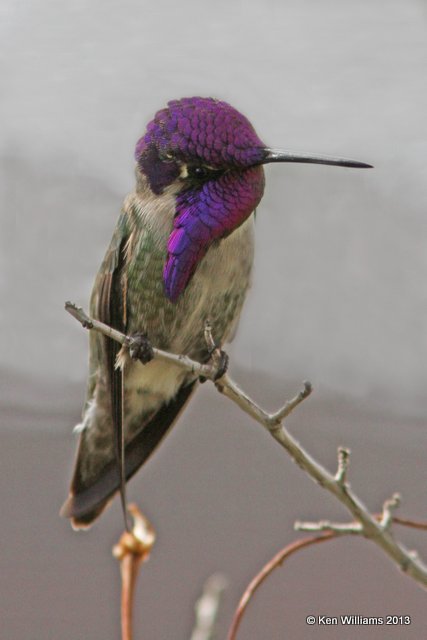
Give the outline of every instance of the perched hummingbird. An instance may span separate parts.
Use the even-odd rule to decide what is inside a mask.
[[[126,198],[110,245],[95,281],[90,304],[91,315],[129,335],[140,336],[139,347],[131,358],[120,351],[117,343],[95,332],[90,333],[90,357],[88,386],[82,421],[77,428],[80,434],[76,463],[69,496],[61,511],[77,529],[88,527],[97,518],[120,487],[121,477],[117,454],[120,449],[117,432],[123,430],[125,468],[122,472],[122,481],[130,478],[147,459],[171,427],[198,385],[197,378],[181,368],[150,359],[150,345],[202,361],[209,359],[204,338],[204,324],[208,318],[219,347],[232,338],[250,282],[254,250],[254,212],[264,192],[264,164],[275,162],[298,162],[365,168],[371,165],[345,159],[293,153],[267,147],[260,139],[247,118],[225,102],[210,98],[193,97],[172,101],[156,114],[136,146],[136,189]]]

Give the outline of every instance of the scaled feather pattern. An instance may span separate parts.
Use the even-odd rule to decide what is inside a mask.
[[[174,226],[167,245],[168,254],[163,274],[166,294],[172,302],[176,301],[187,285],[195,269],[213,241],[218,240],[228,235],[245,221],[257,205],[262,196],[264,185],[264,175],[261,167],[253,167],[242,172],[233,171],[225,174],[216,180],[206,182],[200,190],[190,190],[179,195],[177,199],[177,214],[174,220]]]
[[[140,166],[148,177],[153,191],[160,194],[172,181],[178,179],[182,165],[206,167],[207,178],[190,183],[183,181],[182,189],[176,196],[176,214],[167,247],[167,255],[163,273],[166,296],[175,303],[188,284],[195,270],[213,242],[227,236],[244,222],[256,207],[262,196],[264,188],[263,168],[259,166],[265,154],[265,146],[259,138],[248,119],[228,104],[214,99],[196,97],[168,102],[168,107],[159,111],[147,127],[146,133],[137,143],[135,155]],[[209,177],[209,171],[217,171],[216,175]]]

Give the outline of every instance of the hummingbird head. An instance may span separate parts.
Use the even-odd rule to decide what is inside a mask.
[[[173,188],[176,200],[176,208],[173,226],[167,245],[167,256],[163,273],[166,296],[175,303],[188,284],[197,266],[213,242],[229,235],[247,219],[257,206],[263,194],[264,186],[264,174],[262,165],[269,162],[310,162],[348,166],[369,166],[358,162],[320,156],[300,155],[268,148],[260,139],[247,118],[227,103],[211,98],[194,97],[170,101],[167,107],[157,112],[147,127],[146,134],[137,142],[135,154],[139,170],[144,174],[153,193],[160,196],[166,188]]]

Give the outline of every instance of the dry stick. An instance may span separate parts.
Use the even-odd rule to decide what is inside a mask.
[[[336,533],[331,531],[317,536],[307,537],[301,539],[293,542],[277,553],[261,570],[251,581],[244,593],[239,603],[235,613],[233,619],[228,635],[228,640],[235,640],[238,629],[249,602],[256,591],[260,586],[272,572],[272,571],[279,566],[290,556],[301,549],[315,544],[324,542],[337,537]]]
[[[132,344],[133,339],[108,325],[88,316],[83,309],[70,302],[66,302],[65,307],[66,311],[82,324],[84,328],[97,331],[125,346],[128,347]],[[190,372],[195,374],[195,378],[201,376],[212,379],[217,370],[209,364],[205,365],[192,360],[186,356],[169,353],[153,347],[154,359],[180,366]]]
[[[421,585],[427,588],[427,568],[415,553],[410,551],[402,544],[394,540],[387,522],[378,522],[374,516],[370,514],[366,507],[352,491],[346,479],[349,457],[349,450],[340,448],[338,455],[338,470],[335,477],[308,454],[298,442],[286,430],[282,422],[311,392],[311,385],[306,382],[303,389],[295,398],[288,402],[277,412],[270,414],[266,412],[250,398],[226,374],[214,383],[218,390],[236,403],[239,407],[263,426],[281,446],[285,448],[295,462],[318,484],[334,495],[350,512],[356,521],[361,524],[359,533],[377,544],[400,568]],[[215,380],[217,369],[211,365],[203,365],[185,356],[177,356],[154,348],[155,358],[180,366],[195,375]],[[125,345],[131,344],[131,338],[91,318],[81,309],[70,303],[66,303],[66,309],[85,327],[99,331]]]
[[[301,539],[291,543],[281,550],[267,563],[263,567],[251,581],[245,590],[240,600],[233,617],[227,640],[235,640],[241,621],[250,601],[259,587],[274,570],[283,564],[284,560],[294,553],[307,546],[337,538],[343,535],[356,535],[360,532],[359,523],[339,524],[335,524],[324,521],[317,523],[295,524],[295,528],[305,530],[318,531],[320,535]],[[405,526],[422,529],[427,529],[427,523],[400,518],[393,516],[393,522]],[[379,520],[383,517],[383,514],[375,514],[376,519]]]
[[[403,518],[397,516],[393,516],[393,522],[400,525],[409,527],[423,530],[427,530],[427,522],[425,522],[413,521],[409,519]]]
[[[128,510],[133,517],[134,525],[131,531],[125,531],[122,535],[119,541],[113,548],[113,554],[120,562],[122,582],[121,605],[121,618],[122,640],[132,640],[132,616],[134,596],[136,580],[141,564],[148,559],[151,549],[155,541],[155,533],[151,524],[139,510],[135,504],[128,505]]]

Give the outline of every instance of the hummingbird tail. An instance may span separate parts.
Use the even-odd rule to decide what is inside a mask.
[[[96,467],[96,473],[91,475],[82,472],[83,467],[87,467],[87,457],[94,454],[93,450],[87,445],[86,429],[81,433],[78,449],[75,470],[71,485],[69,496],[63,505],[60,512],[62,516],[69,518],[74,529],[85,529],[91,526],[111,500],[120,487],[120,474],[113,446],[109,448],[110,453],[106,458],[102,467]],[[178,416],[190,397],[198,381],[194,381],[189,384],[181,387],[173,400],[164,404],[146,424],[141,425],[141,429],[125,446],[125,470],[126,480],[130,479],[149,457],[175,422]]]

